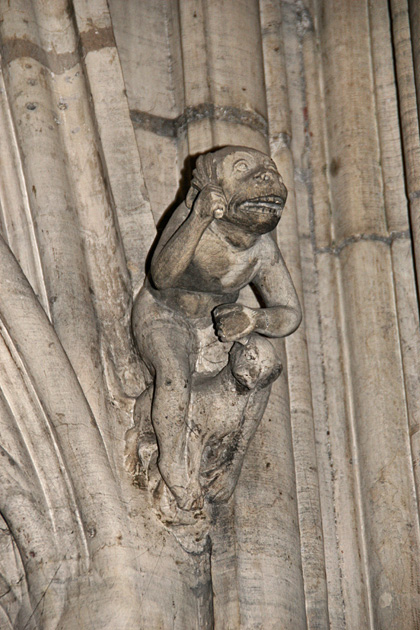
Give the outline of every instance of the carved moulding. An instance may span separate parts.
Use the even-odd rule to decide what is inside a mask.
[[[173,532],[185,550],[196,553],[205,550],[208,537],[211,505],[228,501],[234,493],[248,445],[260,422],[267,404],[272,382],[280,375],[282,367],[268,338],[288,336],[299,326],[301,313],[296,292],[273,235],[286,201],[287,191],[273,161],[263,153],[244,147],[229,146],[199,157],[187,197],[173,212],[153,252],[150,272],[135,302],[133,310],[133,330],[140,354],[150,374],[148,387],[137,400],[134,411],[134,426],[127,432],[126,465],[140,485],[148,488],[151,503],[160,521]],[[261,308],[249,308],[238,303],[239,292],[250,284],[261,302]]]
[[[14,597],[1,602],[0,627],[30,630],[40,629],[74,628],[75,614],[83,627],[134,627],[139,615],[140,596],[136,582],[132,578],[136,570],[135,560],[128,548],[117,541],[129,540],[126,512],[120,498],[120,492],[97,424],[75,373],[55,331],[8,246],[0,236],[0,290],[2,297],[0,308],[0,512],[9,532],[16,560],[16,568],[8,566],[1,577],[2,584]],[[117,609],[114,604],[115,598],[121,602]]]

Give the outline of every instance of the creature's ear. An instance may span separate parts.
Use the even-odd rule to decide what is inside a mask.
[[[187,208],[191,208],[197,196],[204,186],[210,183],[217,183],[216,167],[213,155],[209,153],[204,155],[199,156],[196,163],[196,167],[194,170],[190,188],[185,201]]]

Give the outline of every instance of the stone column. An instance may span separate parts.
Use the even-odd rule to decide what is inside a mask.
[[[420,249],[420,142],[419,138],[420,10],[416,0],[147,0],[0,1],[0,233],[0,514],[0,626],[7,628],[134,628],[236,630],[240,628],[334,630],[417,627],[419,575],[420,359],[418,288]],[[213,511],[212,548],[200,555],[188,554],[152,513],[146,492],[134,485],[125,468],[125,434],[131,425],[134,402],[149,378],[132,343],[130,318],[132,302],[143,283],[148,254],[172,207],[185,194],[196,155],[225,144],[246,145],[272,154],[290,193],[276,236],[303,305],[304,320],[297,334],[276,345],[285,367],[249,450],[234,499]],[[250,290],[239,301],[256,305]]]

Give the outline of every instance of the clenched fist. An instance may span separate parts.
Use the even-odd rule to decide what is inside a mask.
[[[221,341],[236,341],[248,335],[256,329],[257,325],[257,314],[255,310],[238,304],[229,304],[216,307],[213,311],[213,317],[217,334]]]

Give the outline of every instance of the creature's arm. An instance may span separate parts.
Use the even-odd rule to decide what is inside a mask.
[[[294,285],[277,245],[273,241],[274,249],[274,257],[263,261],[258,273],[252,283],[263,300],[265,307],[257,310],[257,324],[255,331],[269,337],[283,337],[289,335],[295,331],[301,323],[302,315],[301,309]]]
[[[258,272],[251,283],[261,297],[266,308],[252,309],[239,304],[231,305],[222,305],[216,308],[213,313],[219,337],[224,341],[235,341],[244,337],[252,332],[256,332],[269,337],[283,337],[289,335],[297,329],[301,321],[302,315],[298,298],[291,278],[280,252],[274,241],[270,237],[270,241],[266,240],[262,249],[262,260]]]
[[[209,183],[202,189],[194,203],[191,212],[185,217],[186,208],[183,203],[184,212],[180,214],[180,208],[176,210],[161,238],[162,243],[158,244],[151,263],[151,273],[152,281],[158,289],[164,289],[176,286],[179,279],[183,274],[192,260],[197,246],[205,230],[215,218],[220,218],[226,207],[226,200],[220,188]]]

